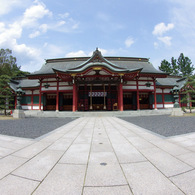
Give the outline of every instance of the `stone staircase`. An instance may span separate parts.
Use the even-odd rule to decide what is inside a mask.
[[[127,111],[78,111],[74,112],[70,111],[38,111],[32,110],[24,111],[26,117],[66,117],[114,117],[133,117],[140,116],[159,115],[170,115],[172,111],[172,109],[161,109],[157,110],[145,110]]]

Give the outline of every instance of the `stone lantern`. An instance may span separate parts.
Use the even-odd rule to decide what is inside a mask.
[[[20,85],[16,91],[17,97],[17,104],[16,109],[18,110],[22,110],[21,103],[22,97],[25,93],[22,89]]]
[[[177,85],[175,85],[173,89],[172,88],[171,92],[173,95],[175,101],[174,106],[174,108],[180,108],[179,101],[179,89]]]
[[[21,86],[19,86],[16,91],[17,99],[17,105],[15,111],[14,109],[13,117],[16,118],[25,118],[25,115],[23,110],[22,109],[21,104],[22,96],[26,93],[22,90]]]
[[[180,89],[179,89],[178,85],[175,85],[171,91],[171,92],[173,95],[175,101],[174,104],[171,115],[174,116],[183,116],[183,112],[180,107],[179,102],[179,93]]]

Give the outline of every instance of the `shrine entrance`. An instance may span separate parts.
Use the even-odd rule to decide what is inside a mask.
[[[116,104],[117,104],[117,89],[116,85],[95,84],[94,84],[89,84],[91,85],[79,86],[78,95],[78,110],[81,111],[100,111],[113,110],[113,105]]]

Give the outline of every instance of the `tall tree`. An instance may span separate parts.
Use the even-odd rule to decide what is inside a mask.
[[[171,59],[172,70],[172,74],[175,75],[177,75],[178,77],[179,73],[179,68],[177,64],[177,60],[173,57]]]
[[[172,69],[171,65],[168,61],[164,59],[161,63],[161,66],[159,66],[159,69],[164,72],[172,74],[170,73],[172,73]]]
[[[193,66],[191,61],[187,56],[186,58],[182,52],[177,60],[173,57],[171,59],[171,63],[164,59],[159,67],[160,70],[164,72],[172,74],[173,75],[186,77],[184,76],[190,76],[192,75],[194,70],[195,70],[194,66]]]
[[[190,113],[193,108],[195,103],[195,75],[194,75],[190,77],[189,77],[183,88],[182,94],[184,94],[184,95],[181,101],[182,103],[186,103],[190,110]]]
[[[11,77],[22,76],[27,75],[25,74],[29,74],[28,72],[24,72],[19,69],[22,67],[17,66],[16,59],[17,58],[12,56],[12,51],[9,49],[1,49],[0,52],[0,75],[7,75]]]
[[[177,61],[177,64],[180,71],[181,76],[190,76],[192,75],[194,70],[195,70],[194,66],[192,64],[191,60],[187,57],[185,57],[183,53],[181,53]]]
[[[14,106],[13,104],[14,96],[12,90],[9,86],[8,84],[10,80],[10,77],[6,75],[1,75],[0,78],[0,110],[4,110],[4,114],[6,115],[7,114],[7,110],[8,110]]]

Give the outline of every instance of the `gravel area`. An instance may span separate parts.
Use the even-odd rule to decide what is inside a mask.
[[[158,116],[160,115],[156,116],[150,116],[130,117],[120,117],[120,119],[122,119],[128,122],[130,122],[136,125],[156,133],[166,137],[172,136],[189,133],[194,132],[195,132],[195,118],[194,116],[172,117],[168,115],[164,115]]]
[[[52,131],[59,127],[64,125],[74,120],[76,118],[72,118],[66,117],[68,118],[29,118],[13,120],[0,120],[0,134],[20,137],[29,138],[36,138],[41,136]],[[195,132],[195,116],[179,117],[171,117],[168,115],[157,116],[151,116],[129,117],[120,117],[120,119],[127,121],[151,131],[166,137]]]
[[[73,118],[24,118],[26,119],[7,120],[1,120],[0,123],[0,134],[12,136],[27,138],[33,138],[33,139],[41,136],[52,131],[59,127],[64,125],[74,120]]]

